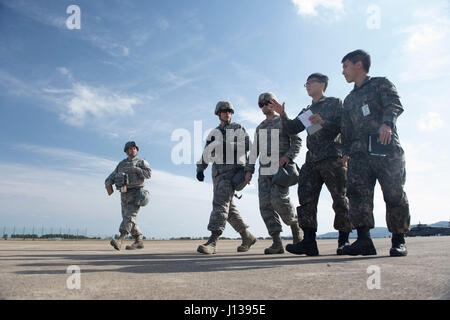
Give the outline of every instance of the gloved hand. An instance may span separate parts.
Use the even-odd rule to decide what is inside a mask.
[[[201,182],[204,180],[204,175],[203,171],[199,171],[196,176],[197,180]]]

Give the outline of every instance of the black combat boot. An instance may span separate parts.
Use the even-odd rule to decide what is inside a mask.
[[[343,247],[349,245],[349,232],[347,232],[339,231],[338,246],[337,251],[337,255],[343,255]]]
[[[406,247],[405,244],[404,234],[396,233],[398,234],[393,234],[391,241],[392,241],[392,247],[390,250],[390,256],[394,257],[399,256],[406,256],[408,252]]]
[[[344,255],[350,255],[354,256],[359,255],[376,255],[377,253],[371,238],[370,237],[370,229],[367,227],[357,229],[358,236],[356,241],[349,245],[344,246],[342,251]]]
[[[315,256],[319,255],[319,253],[316,240],[316,230],[312,228],[302,228],[304,233],[304,239],[301,241],[295,244],[289,244],[286,246],[286,250],[291,253],[299,255],[304,254],[308,255],[309,256]]]

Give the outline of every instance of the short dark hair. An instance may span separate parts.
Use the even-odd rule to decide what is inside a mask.
[[[329,78],[325,75],[320,73],[314,73],[310,75],[309,75],[307,79],[307,81],[311,79],[312,78],[316,78],[319,82],[324,83],[325,83],[324,91],[326,90],[328,83]]]
[[[370,72],[369,71],[371,64],[371,59],[369,54],[363,50],[359,49],[354,51],[353,51],[344,56],[344,57],[340,63],[344,63],[344,61],[349,60],[354,64],[361,60],[363,67],[366,72]]]

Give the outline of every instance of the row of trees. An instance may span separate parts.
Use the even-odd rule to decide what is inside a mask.
[[[9,238],[14,239],[52,239],[56,238],[63,239],[100,239],[100,237],[96,238],[90,238],[86,236],[82,235],[64,234],[46,234],[39,236],[36,234],[11,234]],[[2,239],[8,240],[8,234],[4,234]]]

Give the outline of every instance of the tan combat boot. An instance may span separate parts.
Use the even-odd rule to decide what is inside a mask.
[[[256,238],[246,229],[242,232],[240,232],[241,237],[242,239],[242,243],[237,249],[238,252],[245,252],[249,250],[252,245],[256,242]]]
[[[141,240],[141,236],[137,236],[136,238],[135,236],[135,240],[131,245],[127,245],[125,249],[128,250],[142,249],[144,248],[144,244],[142,238]]]
[[[213,231],[210,237],[206,243],[201,245],[197,248],[197,252],[204,254],[215,254],[216,252],[216,247],[218,239],[222,232],[220,231]]]
[[[116,250],[120,251],[122,246],[122,243],[125,238],[127,235],[127,233],[122,233],[119,238],[118,240],[115,239],[111,239],[110,243]]]
[[[290,226],[291,228],[293,239],[293,244],[299,243],[299,242],[303,240],[303,231],[299,226],[297,221],[295,224]]]
[[[268,248],[267,247],[264,251],[264,254],[280,254],[284,253],[284,250],[280,236],[280,232],[273,232],[269,234],[272,236],[273,240],[273,244]]]

